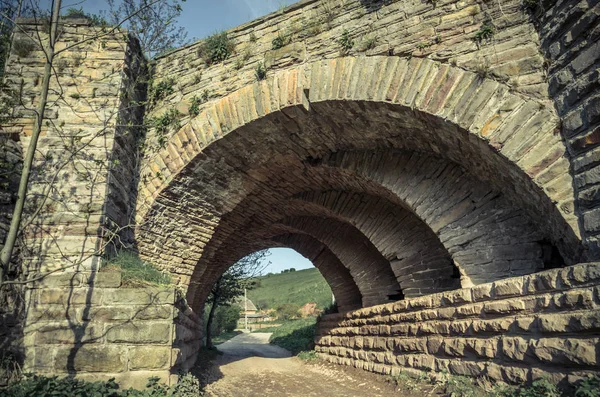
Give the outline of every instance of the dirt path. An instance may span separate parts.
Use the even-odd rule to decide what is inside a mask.
[[[290,357],[290,353],[284,349],[268,344],[269,333],[255,333],[253,334],[241,334],[217,347],[224,354],[215,361],[209,376],[209,383],[206,388],[207,396],[224,397],[316,396],[340,397],[363,396],[379,397],[390,396],[417,396],[399,392],[389,383],[381,381],[381,377],[363,371],[341,367],[320,362],[316,364],[308,364],[294,357]]]

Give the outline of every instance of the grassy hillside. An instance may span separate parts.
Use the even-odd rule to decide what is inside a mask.
[[[316,268],[308,269],[285,273],[259,277],[260,285],[258,288],[248,291],[248,298],[254,302],[260,309],[269,308],[274,308],[283,303],[295,303],[299,305],[303,305],[310,302],[316,302],[319,308],[323,308],[331,305],[332,294],[328,284]]]

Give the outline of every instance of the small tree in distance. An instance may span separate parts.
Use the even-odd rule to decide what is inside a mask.
[[[253,279],[262,273],[262,271],[271,263],[264,260],[271,254],[266,250],[256,252],[245,257],[232,266],[221,276],[216,281],[207,300],[210,307],[206,325],[206,346],[212,348],[212,326],[217,308],[220,306],[231,306],[238,298],[244,294],[244,289],[252,289],[257,285]]]

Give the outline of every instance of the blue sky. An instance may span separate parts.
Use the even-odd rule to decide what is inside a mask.
[[[313,267],[313,264],[307,259],[292,249],[286,248],[274,248],[269,250],[272,254],[265,260],[272,263],[262,272],[265,274],[270,272],[275,273],[279,273],[285,269],[294,268],[297,270],[305,269]]]
[[[195,38],[200,39],[217,32],[231,28],[268,14],[293,3],[297,0],[188,0],[182,4],[183,10],[178,23],[187,30],[189,39]],[[97,13],[108,8],[105,0],[63,0],[63,9],[83,7],[86,12]],[[43,3],[50,0],[43,0],[39,3]]]

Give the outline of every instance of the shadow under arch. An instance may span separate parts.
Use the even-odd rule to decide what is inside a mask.
[[[149,258],[159,256],[179,258],[191,271],[202,257],[210,262],[214,252],[207,254],[217,226],[251,192],[262,187],[267,177],[260,168],[275,168],[291,158],[298,159],[306,165],[299,173],[324,162],[340,151],[360,150],[370,151],[375,159],[382,150],[399,149],[413,153],[432,154],[451,162],[499,192],[506,201],[532,218],[538,231],[557,246],[568,264],[577,261],[581,249],[576,223],[565,208],[573,201],[571,191],[547,188],[561,172],[568,173],[558,161],[564,154],[564,144],[552,133],[557,122],[553,110],[534,100],[527,100],[511,94],[507,87],[469,72],[428,60],[407,60],[390,57],[342,58],[317,62],[277,73],[265,81],[254,84],[217,101],[178,132],[150,165],[164,171],[162,179],[149,176],[147,185],[141,186],[140,219],[159,216],[169,235],[178,233],[183,213],[196,204],[212,216],[201,244],[190,248],[185,257],[173,253],[175,247],[167,241],[160,249],[164,253],[144,251],[145,240],[152,240],[159,234],[146,227],[139,235],[141,253]],[[200,193],[187,204],[173,204],[186,190]],[[413,166],[427,168],[426,162],[408,159]],[[196,218],[192,209],[184,216]],[[560,195],[567,198],[556,204]]]

